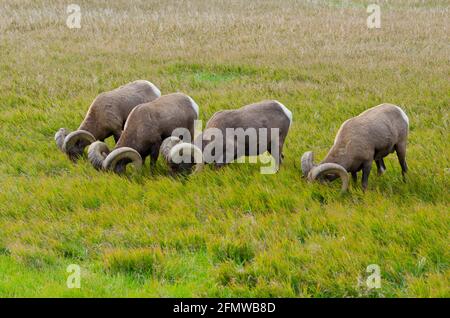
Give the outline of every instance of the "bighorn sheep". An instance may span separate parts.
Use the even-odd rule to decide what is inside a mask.
[[[167,140],[162,150],[168,164],[173,171],[190,169],[196,163],[196,172],[201,171],[205,163],[213,163],[218,167],[244,156],[254,156],[268,151],[275,159],[277,168],[283,157],[282,152],[283,145],[292,121],[292,113],[278,101],[265,101],[249,105],[236,110],[227,110],[216,112],[207,123],[204,133],[198,137],[194,144],[180,143],[175,139]],[[176,154],[178,158],[198,158],[194,161],[183,161],[182,165],[175,163],[173,159]],[[203,149],[203,156],[198,159]]]
[[[125,121],[130,113],[137,105],[151,101],[161,96],[160,90],[153,84],[145,80],[138,80],[133,82],[129,83],[111,91],[102,93],[93,101],[83,121],[77,130],[71,133],[65,128],[60,128],[55,135],[55,140],[58,148],[67,154],[69,158],[75,161],[83,152],[84,148],[96,140],[103,140],[113,135],[116,142],[119,140]]]
[[[175,93],[162,96],[151,102],[139,105],[131,112],[127,120],[122,134],[116,145],[114,150],[110,152],[106,144],[102,142],[98,141],[91,144],[88,150],[88,157],[91,162],[97,169],[112,170],[117,173],[123,173],[127,164],[131,162],[139,169],[142,165],[143,161],[149,154],[152,168],[158,157],[161,144],[164,139],[172,135],[174,130],[182,128],[187,129],[192,137],[194,132],[194,120],[198,118],[199,111],[199,107],[191,97],[181,93]]]
[[[161,145],[160,152],[163,157],[168,165],[171,172],[175,174],[176,173],[182,173],[191,172],[192,168],[194,164],[202,161],[202,153],[200,149],[194,145],[190,143],[184,142],[177,136],[170,136],[163,141]],[[176,155],[178,159],[174,159]]]
[[[342,180],[342,190],[346,191],[348,187],[348,171],[352,174],[353,181],[357,182],[357,172],[362,170],[362,187],[364,191],[367,189],[369,176],[373,160],[375,160],[379,175],[383,174],[386,168],[383,159],[390,153],[396,151],[402,171],[403,180],[408,169],[406,161],[406,148],[409,125],[409,120],[406,114],[400,107],[390,104],[381,104],[365,111],[359,115],[344,122],[337,133],[334,144],[323,161],[319,165],[313,164],[313,154],[310,150],[302,156],[301,163],[303,175],[312,181],[323,177],[328,180],[334,180],[338,175]]]

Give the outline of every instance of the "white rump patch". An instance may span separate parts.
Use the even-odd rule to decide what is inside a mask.
[[[395,106],[400,112],[403,118],[407,124],[409,128],[409,119],[405,112],[399,107],[397,106]]]
[[[290,122],[291,124],[292,122],[292,113],[288,108],[278,101],[275,101],[281,108],[285,114],[288,118]]]
[[[161,96],[161,92],[158,87],[149,81],[145,80],[142,81],[146,83],[152,88],[152,89],[157,96],[159,97]]]
[[[191,103],[191,106],[194,110],[197,115],[197,119],[199,115],[199,107],[197,103],[189,96],[187,96],[189,99]]]

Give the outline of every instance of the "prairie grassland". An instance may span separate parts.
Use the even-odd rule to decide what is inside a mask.
[[[66,1],[0,1],[0,296],[63,296],[175,296],[412,297],[450,297],[449,246],[449,132],[450,70],[449,1],[380,1],[382,29],[368,29],[366,25],[368,1],[210,1],[72,1],[81,7],[81,30],[66,27]],[[85,159],[74,165],[55,147],[53,135],[60,126],[76,130],[95,95],[136,79],[149,79],[165,93],[181,91],[193,97],[201,107],[201,118],[205,121],[215,112],[266,99],[277,99],[293,111],[294,121],[286,142],[284,165],[276,175],[260,175],[258,165],[232,164],[218,171],[208,168],[203,174],[181,178],[168,177],[166,165],[160,160],[155,174],[151,175],[147,166],[140,176],[122,177],[94,170]],[[339,195],[340,184],[309,184],[301,178],[299,159],[304,151],[313,150],[319,160],[326,154],[342,121],[382,102],[396,103],[405,109],[411,121],[407,158],[410,169],[407,183],[403,183],[395,154],[386,158],[387,173],[379,178],[373,171],[366,194],[355,184],[348,195]],[[379,264],[381,271],[381,289],[368,289],[365,283],[369,264]],[[81,265],[81,289],[69,289],[66,285],[68,264]]]

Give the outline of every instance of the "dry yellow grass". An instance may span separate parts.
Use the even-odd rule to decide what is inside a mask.
[[[202,0],[184,1],[73,1],[81,7],[81,30],[66,27],[66,1],[1,1],[0,8],[0,272],[0,296],[445,296],[449,296],[448,240],[449,136],[450,64],[449,1],[375,1],[381,5],[381,29],[368,29],[366,6],[373,1],[215,1]],[[264,99],[278,99],[293,111],[294,122],[285,145],[286,161],[278,175],[260,176],[258,166],[234,165],[183,180],[168,178],[165,166],[159,163],[157,176],[151,176],[146,168],[143,176],[129,179],[95,171],[85,160],[73,166],[55,147],[52,134],[60,127],[76,128],[93,98],[99,93],[140,78],[154,82],[164,93],[182,91],[192,96],[201,107],[201,119],[206,120],[217,110],[237,107]],[[365,196],[356,185],[349,196],[338,196],[339,185],[308,184],[300,177],[299,158],[304,151],[313,150],[318,158],[323,158],[341,122],[380,102],[396,103],[405,109],[412,124],[407,158],[411,169],[409,181],[403,185],[395,156],[387,157],[387,173],[379,179],[373,173]],[[364,277],[367,264],[380,264],[383,288],[369,291],[358,283],[358,277]],[[80,264],[83,270],[81,290],[66,289],[66,266],[70,263]]]

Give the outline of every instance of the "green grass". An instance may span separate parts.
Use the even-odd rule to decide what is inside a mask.
[[[44,1],[32,1],[20,6],[8,0],[0,12],[0,253],[0,297],[198,297],[202,296],[233,297],[450,297],[449,238],[449,103],[450,99],[448,13],[448,1],[382,1],[382,29],[369,31],[365,25],[367,1],[301,3],[293,1],[237,1],[230,4],[198,0],[190,2],[161,1],[128,3],[117,1],[111,3],[78,1],[84,13],[80,31],[65,27],[65,2],[50,6]],[[74,164],[54,146],[53,134],[61,127],[76,129],[96,94],[139,78],[151,80],[165,93],[183,91],[198,101],[204,123],[218,110],[235,108],[265,99],[277,99],[293,111],[294,121],[285,144],[285,161],[277,175],[260,175],[258,164],[232,164],[218,171],[207,167],[201,175],[171,178],[162,159],[152,175],[147,164],[140,175],[119,176],[94,170],[85,158]],[[359,184],[352,184],[349,194],[340,194],[340,183],[310,184],[300,176],[300,157],[306,150],[313,150],[318,161],[325,156],[342,121],[384,101],[404,107],[411,121],[407,160],[411,171],[405,184],[395,154],[386,158],[387,172],[378,178],[374,168],[365,194]],[[380,265],[382,288],[369,290],[364,284],[369,264]],[[81,289],[67,289],[67,265],[81,266]]]

